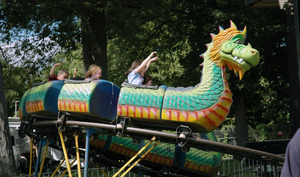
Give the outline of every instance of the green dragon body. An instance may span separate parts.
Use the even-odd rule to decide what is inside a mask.
[[[160,124],[184,124],[190,126],[195,132],[208,132],[212,131],[222,124],[228,113],[232,102],[232,95],[227,81],[225,72],[226,66],[231,70],[238,72],[241,80],[246,71],[259,63],[259,52],[250,45],[244,45],[246,32],[246,28],[242,31],[237,30],[235,24],[231,21],[231,27],[225,30],[220,27],[220,32],[216,35],[212,35],[212,42],[207,45],[207,51],[202,55],[204,58],[203,78],[200,84],[191,88],[175,88],[162,86],[156,90],[139,88],[123,87],[120,94],[118,109],[118,116],[130,117],[134,120],[139,121],[160,122]]]

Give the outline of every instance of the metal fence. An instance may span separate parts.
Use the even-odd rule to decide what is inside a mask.
[[[270,163],[265,162],[263,163],[259,161],[251,159],[243,158],[242,160],[230,159],[223,159],[219,170],[218,175],[220,177],[279,177],[282,168],[282,164]]]
[[[111,167],[113,168],[101,168],[101,170],[100,170],[97,168],[89,168],[88,171],[87,176],[90,177],[105,177],[109,176],[110,177],[114,175],[114,174],[118,172],[119,168]],[[130,172],[126,174],[125,177],[149,177],[148,175],[144,175],[141,173],[134,172]],[[61,171],[57,173],[52,177],[69,177],[68,173],[67,171],[64,175],[63,172],[65,171]],[[53,173],[43,173],[42,172],[41,177],[51,177]],[[72,170],[72,177],[77,177],[79,176],[77,170]],[[29,175],[22,175],[20,176],[14,176],[17,177],[29,177]],[[81,176],[83,177],[84,176],[84,172],[82,168],[81,172]],[[30,176],[35,177],[33,174]],[[121,172],[121,174],[119,176],[123,174]]]
[[[240,160],[234,159],[222,159],[221,165],[217,174],[218,177],[279,177],[283,165],[277,164],[267,163],[263,163],[259,161],[251,159],[244,158]],[[105,177],[109,176],[110,177],[114,175],[114,174],[118,172],[119,168],[114,167],[110,168],[101,168],[101,171],[97,168],[92,168],[88,169],[88,177]],[[134,172],[130,172],[124,176],[127,177],[149,177],[141,173]],[[68,172],[62,175],[64,171],[60,171],[53,176],[56,177],[69,177]],[[78,177],[78,173],[77,170],[72,170],[72,177]],[[42,173],[41,177],[51,177],[52,173]],[[18,177],[28,177],[29,175],[23,175],[21,176],[15,176]],[[83,168],[80,175],[84,176]],[[35,175],[31,175],[33,177]]]

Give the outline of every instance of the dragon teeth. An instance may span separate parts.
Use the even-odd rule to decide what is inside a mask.
[[[234,60],[238,62],[238,63],[242,63],[243,61],[243,59],[236,56],[235,55]]]

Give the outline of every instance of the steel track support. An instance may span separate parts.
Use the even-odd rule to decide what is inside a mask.
[[[65,145],[63,137],[62,132],[61,130],[58,130],[59,135],[61,140],[61,142],[63,149],[65,160],[66,160],[67,168],[69,176],[70,177],[72,177],[72,174],[69,162],[68,156]]]
[[[85,154],[85,158],[84,173],[84,177],[87,177],[88,168],[88,164],[89,156],[88,157],[89,153],[89,148],[90,132],[90,128],[87,128],[86,135],[86,143]]]
[[[39,167],[40,155],[41,157],[42,144],[43,144],[45,140],[44,139],[40,139],[38,151],[37,160],[36,161],[35,172],[34,176],[37,177]]]
[[[39,177],[41,177],[44,164],[46,155],[48,149],[49,143],[49,139],[47,139],[47,142],[43,156],[43,159],[41,164],[39,173]]]
[[[122,168],[120,168],[118,172],[113,175],[113,177],[115,177],[121,173],[127,166],[141,154],[148,146],[150,146],[153,141],[155,141],[156,137],[155,139],[155,135],[149,142],[134,155]]]
[[[54,176],[57,172],[65,160],[66,159],[63,159],[58,166],[51,176],[51,177],[55,177]]]
[[[79,152],[78,137],[78,132],[76,132],[74,136],[76,148],[76,151],[77,163],[78,177],[81,177],[81,173],[80,162],[80,156]]]
[[[30,140],[30,159],[29,172],[29,177],[31,177],[32,165],[32,161],[33,147],[33,137],[31,137]]]
[[[129,167],[121,176],[122,177],[123,177],[134,167],[135,167],[136,164],[138,164],[138,162],[142,160],[150,151],[160,143],[160,141],[157,141],[154,145],[147,150],[142,156]]]

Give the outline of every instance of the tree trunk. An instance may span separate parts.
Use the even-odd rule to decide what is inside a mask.
[[[233,103],[235,106],[235,111],[234,109],[235,116],[236,134],[235,132],[237,139],[237,145],[242,146],[244,146],[247,141],[249,140],[248,129],[248,125],[246,113],[245,98],[242,92],[240,91],[236,91],[233,96]]]
[[[299,5],[296,0],[289,2],[294,5],[293,6],[289,6],[286,10],[287,14],[287,35],[288,57],[288,66],[289,74],[288,72],[289,80],[289,87],[290,107],[290,137],[293,137],[294,134],[300,126],[300,74],[299,76],[300,70],[299,66],[300,62],[300,38],[299,15]]]
[[[17,170],[13,153],[12,146],[11,138],[9,128],[8,119],[6,109],[5,96],[4,91],[3,80],[2,69],[1,60],[0,62],[0,177],[16,176],[17,174]]]
[[[81,19],[82,21],[82,33],[83,55],[83,62],[85,73],[91,64],[95,64],[101,67],[103,71],[102,72],[102,78],[100,79],[107,79],[107,42],[106,38],[105,17],[105,13],[94,10],[89,13],[87,13],[83,14]]]

